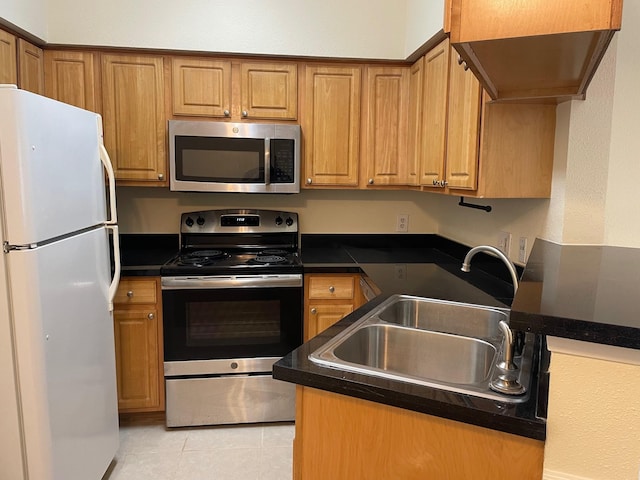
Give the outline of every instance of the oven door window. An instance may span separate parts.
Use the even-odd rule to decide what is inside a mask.
[[[222,183],[228,183],[265,184],[265,139],[211,137],[175,136],[176,180]]]
[[[163,290],[164,347],[166,361],[197,360],[242,357],[283,356],[300,345],[302,336],[302,300],[300,288],[262,288],[234,289],[180,290]]]

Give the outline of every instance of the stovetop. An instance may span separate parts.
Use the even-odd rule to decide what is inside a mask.
[[[167,276],[247,274],[290,273],[297,273],[302,271],[302,263],[297,251],[288,251],[280,249],[263,249],[256,251],[250,251],[242,250],[234,251],[214,249],[183,251],[161,267],[161,276]]]
[[[184,213],[181,218],[180,239],[181,249],[178,254],[161,268],[161,276],[176,276],[243,275],[279,273],[302,273],[302,265],[298,251],[298,218],[295,212],[249,209],[211,210]]]

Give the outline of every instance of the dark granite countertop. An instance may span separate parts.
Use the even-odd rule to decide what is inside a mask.
[[[543,440],[546,434],[546,411],[548,374],[544,365],[540,376],[535,370],[528,401],[518,404],[509,404],[432,388],[318,367],[308,360],[308,354],[355,321],[394,292],[501,307],[508,306],[512,300],[512,288],[508,271],[498,259],[482,254],[474,257],[471,273],[460,272],[461,261],[469,248],[435,235],[301,235],[301,254],[305,273],[361,273],[383,291],[381,295],[285,357],[274,366],[274,378],[370,400],[536,439]],[[178,234],[128,234],[121,236],[122,266],[123,276],[142,275],[158,276],[162,265],[176,254],[179,246]],[[543,355],[543,363],[548,353],[545,348],[539,348]]]
[[[121,276],[159,276],[161,266],[176,255],[179,249],[179,236],[175,234],[120,234],[121,270]]]
[[[274,365],[273,376],[278,379],[442,417],[544,441],[546,434],[547,372],[543,361],[548,356],[541,337],[537,337],[535,367],[528,400],[516,405],[424,386],[321,367],[308,360],[309,354],[359,319],[393,293],[400,293],[500,307],[508,305],[511,301],[512,287],[504,265],[497,260],[480,256],[474,260],[471,273],[466,274],[460,271],[462,260],[468,248],[432,235],[399,236],[393,235],[376,237],[371,235],[342,236],[338,235],[302,236],[302,258],[306,273],[361,272],[384,293],[286,356]],[[497,278],[483,270],[483,266],[490,271],[501,267],[507,274]],[[537,375],[541,362],[543,375]]]
[[[532,250],[521,280],[518,292],[512,307],[511,324],[514,328],[552,336],[629,348],[640,349],[640,317],[637,304],[640,297],[640,249],[622,247],[561,245],[537,239]]]

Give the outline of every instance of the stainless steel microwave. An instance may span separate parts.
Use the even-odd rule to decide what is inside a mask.
[[[300,189],[300,125],[253,123],[232,123],[208,121],[185,121],[169,120],[170,189],[176,191],[267,193],[298,193]]]

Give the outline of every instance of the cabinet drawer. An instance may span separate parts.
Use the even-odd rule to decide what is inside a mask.
[[[114,303],[119,305],[136,304],[155,304],[157,301],[157,293],[156,282],[154,279],[122,278],[120,281],[119,286],[114,299]]]
[[[338,277],[312,276],[308,278],[308,299],[351,299],[354,297],[355,285],[354,277],[350,276]]]

